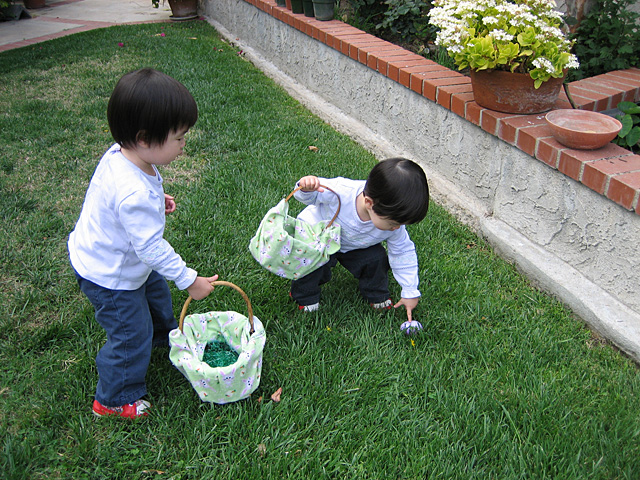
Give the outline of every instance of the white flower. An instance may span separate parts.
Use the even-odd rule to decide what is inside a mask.
[[[580,65],[578,59],[575,55],[571,54],[568,62],[566,66],[566,68],[576,69],[579,68]]]
[[[533,60],[533,65],[546,71],[551,74],[555,73],[555,69],[552,62],[546,58],[542,57],[540,57]]]
[[[496,24],[499,24],[499,19],[493,16],[485,16],[483,20],[484,24],[488,26]]]
[[[494,69],[531,74],[538,84],[558,75],[568,68],[576,68],[578,61],[570,52],[573,44],[565,36],[561,29],[562,21],[561,13],[554,10],[555,4],[553,0],[512,0],[433,0],[434,7],[430,12],[430,23],[439,28],[436,38],[436,44],[444,47],[460,68],[483,69]]]
[[[497,40],[500,40],[508,42],[512,41],[515,37],[507,32],[503,30],[494,30],[491,32],[491,36]]]

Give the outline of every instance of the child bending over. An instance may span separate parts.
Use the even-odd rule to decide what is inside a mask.
[[[150,404],[141,398],[147,393],[145,378],[153,346],[168,345],[168,333],[177,327],[169,287],[165,278],[174,282],[179,289],[186,289],[194,299],[203,299],[214,289],[211,284],[218,276],[205,278],[190,269],[164,238],[165,215],[177,209],[174,199],[163,191],[163,180],[156,166],[170,164],[182,153],[185,143],[185,134],[197,121],[197,106],[192,96],[181,83],[154,69],[141,69],[124,75],[117,84],[109,100],[107,114],[110,130],[116,142],[102,157],[90,182],[79,219],[68,240],[70,260],[81,290],[89,299],[95,310],[95,318],[106,332],[107,340],[97,355],[96,364],[99,377],[92,411],[98,416],[111,415],[133,418],[147,415]]]
[[[338,207],[338,200],[333,192],[325,191],[320,185],[325,185],[339,195],[341,203],[340,211],[335,221],[341,228],[341,249],[331,256],[329,262],[311,273],[291,283],[291,296],[303,311],[314,311],[319,308],[321,285],[329,281],[331,277],[331,269],[339,262],[358,279],[361,294],[373,308],[384,309],[397,308],[404,304],[409,321],[420,297],[418,271],[418,262],[415,247],[406,230],[405,225],[418,223],[426,216],[429,202],[429,191],[426,177],[423,170],[413,161],[401,158],[392,158],[380,162],[372,169],[366,181],[341,178],[327,179],[308,175],[300,179],[296,186],[302,188],[293,196],[307,206],[298,217],[310,224],[332,219]],[[389,268],[402,288],[400,301],[393,305],[388,287],[388,272]],[[387,250],[381,245],[384,240],[387,245]]]

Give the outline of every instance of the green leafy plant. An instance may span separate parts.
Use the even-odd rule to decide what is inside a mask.
[[[371,33],[380,31],[377,27],[380,23],[387,8],[386,4],[379,0],[349,0],[345,2],[340,2],[340,17],[344,22]],[[384,37],[384,35],[379,36]]]
[[[429,31],[434,31],[434,27],[429,24],[428,17],[425,12],[429,12],[432,7],[431,1],[425,0],[386,0],[385,3],[389,8],[384,12],[382,21],[376,25],[376,29],[389,31],[403,40],[407,40],[414,37],[423,38],[429,35]]]
[[[8,8],[11,4],[11,2],[6,0],[0,0],[0,20],[4,19],[5,17],[3,10],[4,9]]]
[[[567,39],[561,28],[563,22],[561,14],[553,9],[553,3],[546,0],[478,0],[473,2],[462,0],[436,0],[430,14],[430,22],[440,29],[436,38],[436,44],[445,47],[460,69],[469,68],[473,70],[500,70],[528,74],[532,77],[536,88],[551,78],[563,78],[566,69],[577,68],[579,64],[577,57],[570,53],[572,42]]]
[[[640,151],[640,105],[630,102],[622,102],[617,105],[618,109],[622,111],[624,115],[619,115],[617,118],[622,122],[622,128],[614,142],[619,145],[629,149],[634,152]]]
[[[624,69],[640,65],[640,30],[638,26],[639,14],[629,9],[635,0],[597,0],[571,37],[575,41],[574,52],[581,60],[581,66],[576,70],[571,72],[571,79],[576,80],[597,75],[611,71]]]

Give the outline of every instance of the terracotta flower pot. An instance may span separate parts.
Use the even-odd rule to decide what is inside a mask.
[[[45,0],[23,0],[25,8],[30,9],[36,9],[43,8],[47,5],[45,5]]]
[[[169,0],[169,4],[172,11],[172,19],[177,20],[184,19],[188,19],[192,18],[197,17],[197,0]]]
[[[534,80],[527,74],[514,73],[503,71],[472,71],[470,76],[475,100],[478,105],[488,109],[506,113],[525,114],[532,114],[545,112],[552,109],[558,97],[564,78],[553,78],[543,83],[538,89],[534,89]]]

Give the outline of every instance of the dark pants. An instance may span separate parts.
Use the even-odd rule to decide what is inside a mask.
[[[96,356],[96,365],[99,377],[95,397],[102,405],[116,407],[135,402],[147,393],[145,378],[149,364],[152,346],[168,345],[168,333],[178,327],[173,313],[172,302],[169,287],[164,277],[153,271],[141,287],[134,291],[106,289],[75,274],[81,290],[89,299],[95,310],[95,318],[107,333],[107,340]]]
[[[322,285],[331,279],[331,269],[339,262],[359,280],[360,292],[368,303],[378,303],[387,300],[390,296],[388,285],[388,272],[390,268],[387,253],[381,243],[371,247],[350,251],[346,253],[337,252],[331,256],[329,262],[311,273],[297,280],[292,281],[291,288],[291,296],[298,304],[304,306],[319,303]]]

